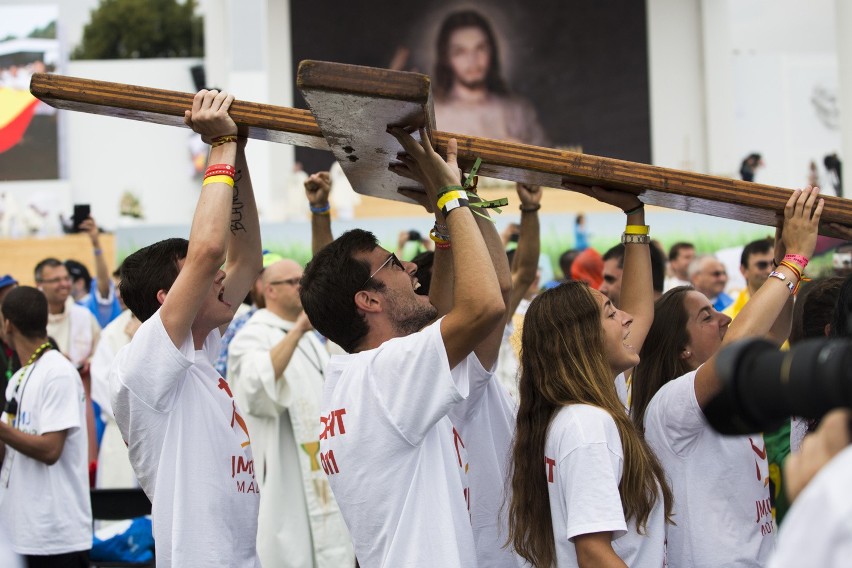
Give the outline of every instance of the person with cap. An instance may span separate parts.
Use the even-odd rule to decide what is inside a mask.
[[[86,233],[91,241],[96,271],[96,277],[92,278],[86,266],[78,261],[69,259],[64,262],[72,281],[72,287],[71,294],[76,302],[91,311],[102,328],[119,315],[123,309],[116,293],[116,287],[110,275],[99,240],[100,230],[93,218],[89,217],[80,224],[80,231]]]

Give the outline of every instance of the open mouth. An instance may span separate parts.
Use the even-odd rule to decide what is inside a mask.
[[[415,291],[419,289],[421,286],[421,285],[418,280],[415,279],[414,283],[413,288]]]
[[[224,300],[224,288],[222,288],[219,293],[217,299],[221,302],[230,308],[231,306],[229,303]]]

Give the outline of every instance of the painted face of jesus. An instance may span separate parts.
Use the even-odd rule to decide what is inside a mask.
[[[453,70],[455,81],[470,89],[480,88],[484,86],[491,59],[491,51],[486,34],[480,29],[476,27],[466,27],[455,30],[451,35],[449,41],[449,63]]]

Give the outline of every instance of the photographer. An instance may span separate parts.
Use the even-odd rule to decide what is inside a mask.
[[[709,403],[722,388],[717,373],[717,354],[721,346],[743,338],[766,337],[779,346],[789,335],[793,296],[808,258],[813,253],[823,204],[816,187],[793,192],[786,205],[781,233],[776,239],[776,261],[782,259],[765,284],[756,291],[734,321],[715,310],[705,296],[684,286],[669,291],[656,303],[654,323],[641,352],[641,361],[634,373],[632,417],[661,461],[674,492],[673,526],[668,529],[668,566],[766,566],[774,545],[775,527],[770,510],[768,465],[762,435],[723,437],[709,429],[705,416]],[[706,528],[726,527],[716,538],[708,538]]]

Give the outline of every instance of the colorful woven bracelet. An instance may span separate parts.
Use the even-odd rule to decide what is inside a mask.
[[[311,213],[315,215],[330,215],[330,203],[326,203],[325,206],[318,207],[310,206],[309,208]]]
[[[439,234],[434,227],[429,234],[430,239],[437,244],[446,244],[450,242],[450,238],[449,235]]]
[[[237,135],[224,135],[211,139],[211,147],[217,147],[226,144],[226,143],[237,142]]]
[[[790,254],[785,254],[783,261],[787,261],[796,263],[801,266],[803,271],[807,266],[810,260],[808,258],[802,255]]]

